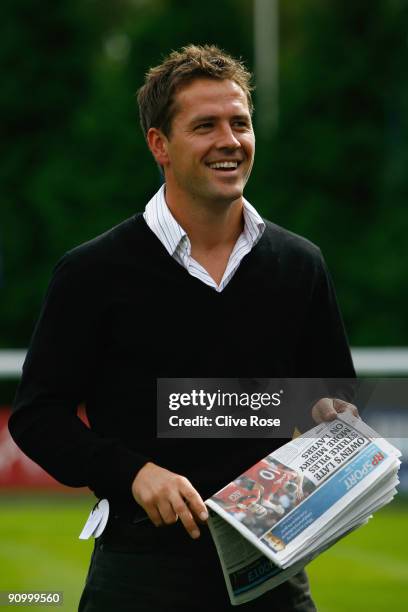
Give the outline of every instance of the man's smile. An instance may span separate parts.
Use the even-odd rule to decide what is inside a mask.
[[[217,171],[227,172],[231,173],[231,172],[235,171],[242,162],[242,160],[221,160],[219,161],[209,162],[205,164],[210,168]]]

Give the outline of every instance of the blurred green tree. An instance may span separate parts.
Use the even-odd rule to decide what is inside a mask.
[[[147,69],[171,50],[189,43],[215,43],[243,59],[253,68],[252,0],[189,2],[178,0],[75,0],[67,3],[3,0],[2,7],[6,25],[0,43],[2,73],[3,161],[0,166],[1,196],[0,242],[3,250],[4,276],[0,306],[0,346],[26,346],[53,266],[63,252],[103,231],[142,208],[161,181],[139,130],[135,94]],[[406,344],[408,339],[405,236],[408,222],[406,207],[407,113],[408,86],[405,79],[407,4],[404,0],[362,0],[354,5],[340,0],[301,0],[280,3],[280,122],[276,132],[257,134],[257,161],[246,195],[266,217],[319,243],[333,272],[352,344]]]
[[[408,292],[405,280],[408,260],[404,237],[408,229],[406,165],[408,150],[406,105],[408,88],[404,75],[407,57],[407,2],[380,0],[374,4],[368,0],[352,4],[341,1],[303,0],[295,3],[281,3],[280,94],[280,121],[278,130],[258,146],[258,159],[251,187],[255,203],[265,202],[266,186],[269,182],[269,197],[263,209],[266,216],[319,244],[333,274],[351,340],[354,345],[402,345],[408,343],[408,320],[405,314]]]

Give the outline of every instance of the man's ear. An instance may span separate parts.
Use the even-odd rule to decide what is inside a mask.
[[[150,128],[147,133],[146,137],[148,146],[154,157],[159,166],[164,167],[168,163],[168,159],[167,146],[168,140],[164,134],[159,129],[155,128]]]

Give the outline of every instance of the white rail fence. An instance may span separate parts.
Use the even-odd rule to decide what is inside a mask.
[[[393,347],[379,348],[353,347],[352,352],[353,360],[358,376],[404,376],[408,374],[408,347],[397,348]],[[0,378],[19,378],[22,366],[26,352],[25,350],[0,350]]]

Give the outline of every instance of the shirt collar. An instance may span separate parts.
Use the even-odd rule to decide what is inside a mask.
[[[167,205],[165,198],[165,185],[164,183],[148,203],[145,208],[144,217],[150,228],[161,241],[170,255],[173,256],[181,243],[189,242],[188,237],[185,231],[179,224],[173,216]],[[260,239],[265,229],[265,223],[262,218],[253,206],[244,198],[243,203],[244,227],[243,233],[248,243],[254,246]]]

